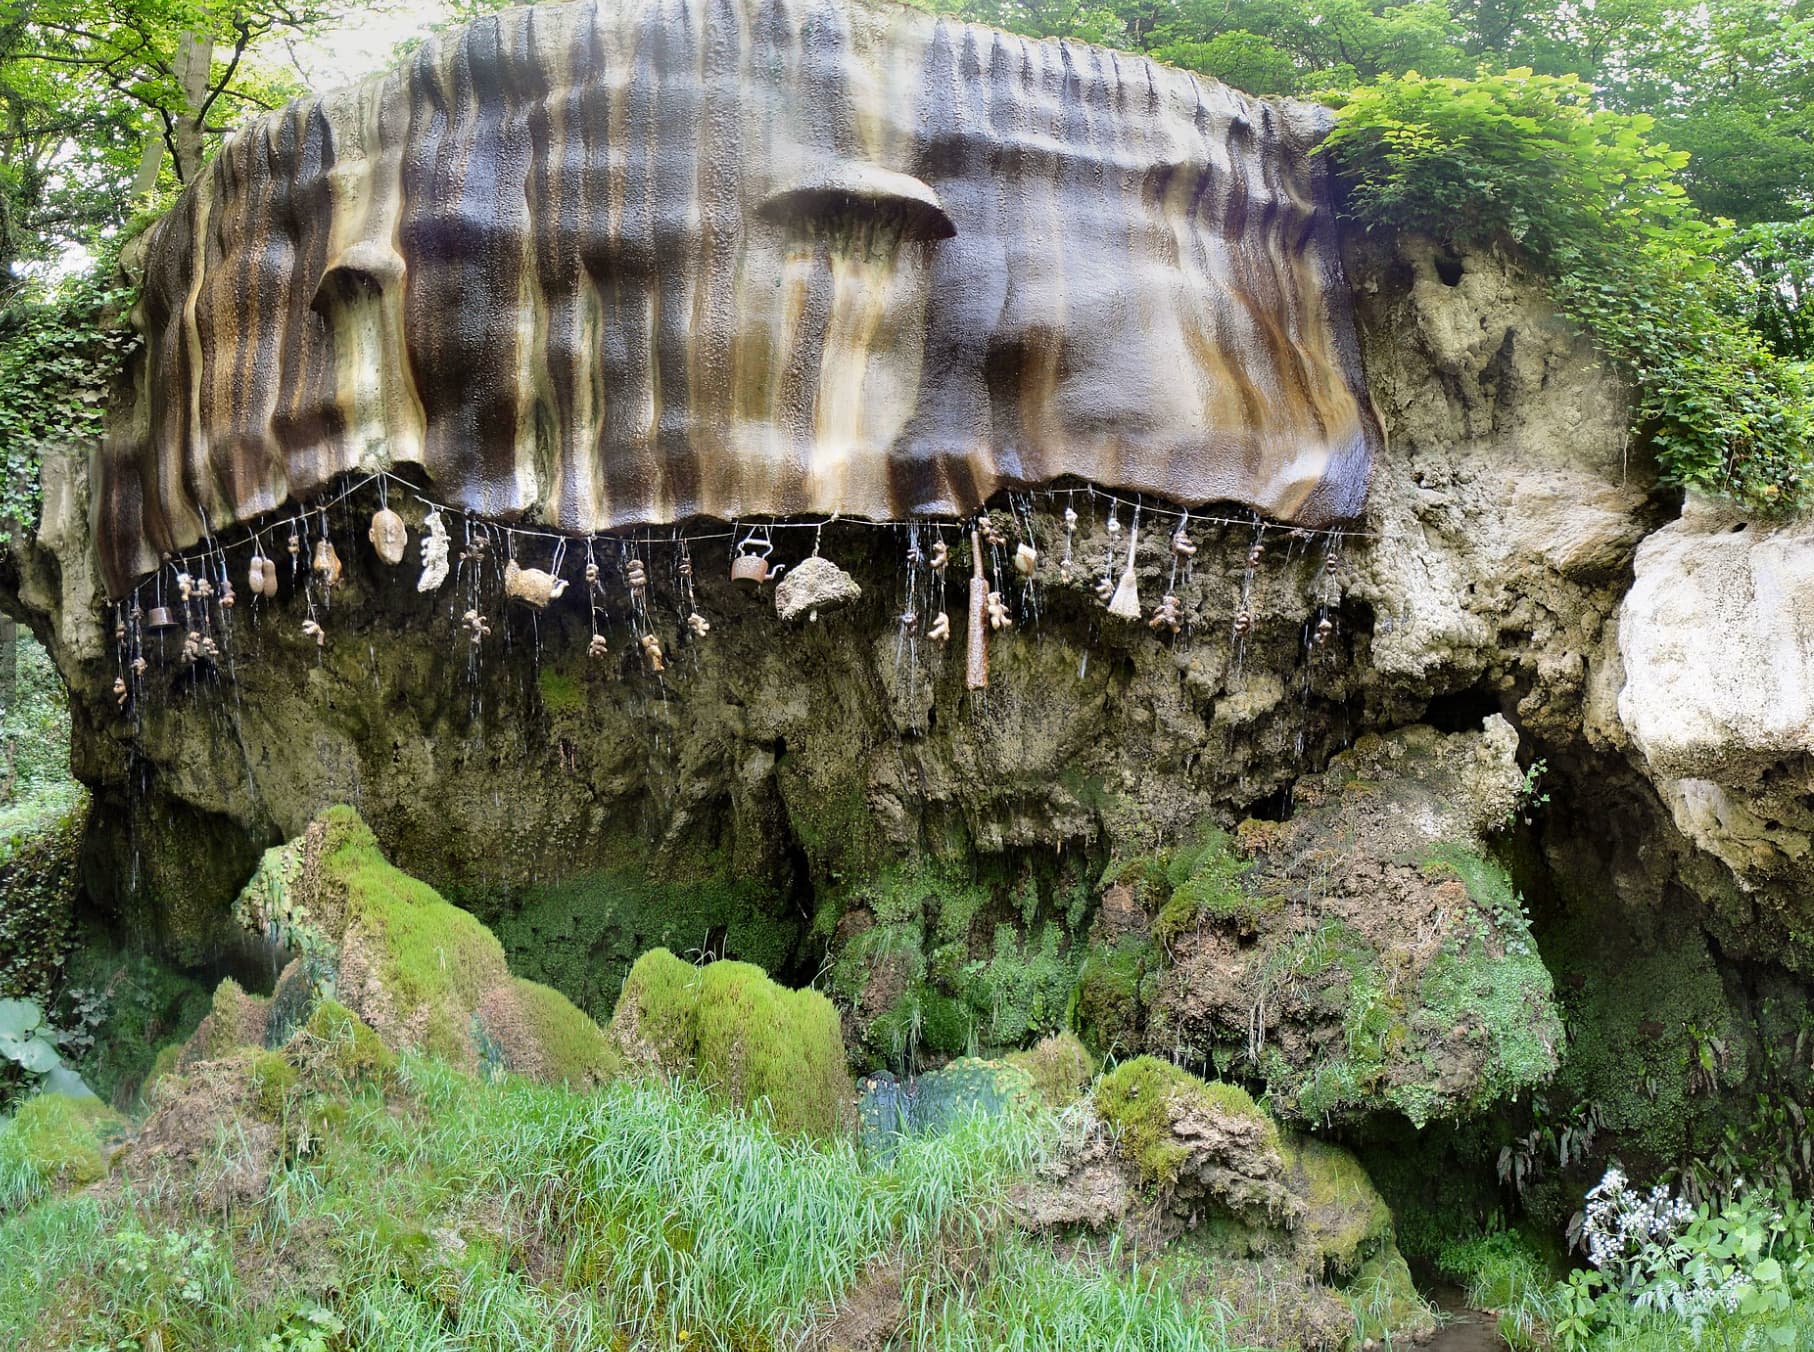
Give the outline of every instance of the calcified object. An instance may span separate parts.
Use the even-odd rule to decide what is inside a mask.
[[[948,641],[950,637],[950,623],[946,612],[940,611],[935,616],[928,630],[928,638],[942,644]]]
[[[1006,539],[995,526],[992,519],[989,515],[985,514],[979,518],[979,529],[983,543],[994,549],[1005,545]]]
[[[1114,595],[1116,590],[1116,580],[1107,577],[1098,580],[1094,586],[1094,590],[1099,600],[1107,604]]]
[[[1171,547],[1173,554],[1183,561],[1189,561],[1198,551],[1198,546],[1189,538],[1185,526],[1181,524],[1171,539]]]
[[[1253,619],[1250,611],[1244,609],[1237,611],[1233,619],[1233,629],[1236,637],[1243,637],[1251,630]]]
[[[568,582],[542,569],[520,567],[513,558],[506,562],[504,574],[504,588],[508,597],[537,609],[544,609],[550,602],[559,598],[569,586]]]
[[[227,611],[233,609],[236,603],[236,595],[229,580],[223,580],[219,601],[220,606]]]
[[[981,529],[972,531],[973,574],[970,582],[966,666],[966,687],[971,690],[986,688],[988,681],[987,625],[986,621],[989,590],[984,574]]]
[[[1247,565],[1249,569],[1256,568],[1262,561],[1264,557],[1264,546],[1256,541],[1251,547],[1247,556]]]
[[[143,656],[133,658],[129,666],[135,677],[142,677],[149,668],[149,663]]]
[[[587,650],[588,657],[594,659],[602,659],[606,657],[609,651],[607,641],[603,635],[594,633],[589,642]]]
[[[1168,593],[1163,597],[1161,602],[1148,622],[1150,628],[1156,632],[1166,629],[1175,634],[1182,628],[1182,618],[1179,601],[1176,595]]]
[[[791,621],[804,615],[815,621],[819,612],[836,610],[861,598],[861,587],[853,578],[828,559],[816,555],[798,563],[777,586],[774,595],[776,611],[781,619]]]
[[[900,615],[898,621],[901,634],[906,637],[915,637],[919,634],[920,620],[918,613],[912,610],[908,610]]]
[[[445,580],[450,568],[449,551],[449,539],[445,524],[439,512],[431,510],[423,522],[424,533],[419,544],[422,572],[417,583],[417,592],[422,593],[436,591]]]
[[[117,677],[112,687],[117,706],[123,709],[128,701],[129,694],[127,683],[123,677]]]
[[[943,540],[936,540],[932,546],[929,556],[929,563],[934,572],[942,575],[948,566],[949,558],[949,548]]]
[[[191,575],[186,572],[179,572],[176,579],[176,584],[180,599],[186,603],[191,600],[194,594],[194,584]]]
[[[1032,577],[1037,566],[1037,552],[1034,546],[1028,543],[1023,542],[1017,545],[1013,561],[1016,570],[1022,577]]]
[[[597,585],[600,577],[600,570],[595,561],[588,560],[584,568],[584,580],[589,588]]]
[[[625,564],[626,581],[630,590],[639,597],[647,590],[647,576],[645,566],[641,559],[633,557],[627,560]]]
[[[1107,605],[1109,613],[1123,619],[1138,620],[1141,616],[1141,607],[1137,592],[1137,584],[1135,574],[1135,558],[1139,533],[1136,525],[1129,533],[1127,561],[1124,569]]]
[[[350,89],[293,102],[238,130],[146,238],[144,288],[134,318],[144,336],[94,478],[102,566],[112,591],[201,534],[320,491],[339,474],[377,463],[421,466],[446,502],[486,518],[529,516],[576,535],[704,517],[968,515],[1000,491],[1075,478],[1184,504],[1237,501],[1280,521],[1319,525],[1358,515],[1380,431],[1365,394],[1319,141],[1331,115],[1306,104],[1261,102],[1175,68],[1078,44],[1024,39],[907,8],[845,0],[614,1],[505,10],[423,44],[399,70]]]
[[[660,674],[666,671],[665,657],[657,636],[652,632],[642,636],[640,643],[646,670],[651,674]]]
[[[247,577],[248,589],[256,596],[269,596],[274,594],[276,589],[276,574],[275,565],[254,547],[255,551],[248,564]],[[268,569],[270,580],[270,586],[268,590],[266,583]]]
[[[380,560],[388,565],[394,566],[401,563],[407,549],[407,530],[401,517],[394,511],[382,507],[373,515],[368,531],[368,538]]]
[[[1335,628],[1334,622],[1329,617],[1325,616],[1320,619],[1315,627],[1313,638],[1314,644],[1319,647],[1325,645],[1333,633]]]
[[[702,637],[710,632],[711,626],[704,616],[695,611],[688,614],[685,622],[691,634],[695,637]]]
[[[145,626],[148,630],[155,631],[167,630],[176,627],[177,623],[170,608],[162,606],[154,606],[148,613]]]
[[[326,588],[333,588],[339,585],[342,575],[342,566],[333,544],[325,536],[317,541],[313,552],[312,571]]]
[[[1112,507],[1106,525],[1106,530],[1111,540],[1116,540],[1120,536],[1122,527],[1115,509]]]
[[[481,644],[484,638],[491,634],[491,628],[485,617],[475,609],[469,609],[463,613],[462,624],[468,632],[469,640],[472,645],[477,646]]]
[[[785,565],[770,566],[768,560],[773,548],[772,542],[764,540],[745,539],[731,561],[729,574],[732,581],[757,586],[780,577]]]
[[[294,558],[299,556],[301,549],[301,541],[299,535],[293,531],[288,534],[286,544],[287,552]]]
[[[325,633],[321,625],[313,619],[307,619],[302,624],[301,631],[304,636],[313,638],[318,647],[325,646]]]
[[[986,597],[986,608],[989,627],[996,631],[1012,628],[1013,620],[1000,593],[992,591]]]

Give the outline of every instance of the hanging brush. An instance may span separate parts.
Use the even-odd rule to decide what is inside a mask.
[[[1130,529],[1128,553],[1125,567],[1108,604],[1109,613],[1123,619],[1139,620],[1142,613],[1137,591],[1135,572],[1135,554],[1137,546],[1139,529],[1137,513],[1136,518]]]

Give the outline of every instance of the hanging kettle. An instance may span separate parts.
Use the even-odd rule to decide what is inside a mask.
[[[786,565],[770,566],[768,560],[773,548],[772,541],[765,538],[759,539],[753,533],[741,542],[729,565],[731,581],[759,586],[766,582],[779,578]]]

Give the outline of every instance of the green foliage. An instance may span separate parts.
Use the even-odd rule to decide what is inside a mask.
[[[1174,853],[1167,867],[1167,879],[1172,889],[1152,926],[1153,938],[1163,947],[1168,947],[1179,937],[1207,925],[1228,925],[1244,935],[1256,932],[1261,915],[1280,906],[1279,899],[1252,896],[1242,884],[1250,865],[1233,852],[1231,839],[1225,832],[1213,831],[1198,846]]]
[[[36,529],[39,511],[39,469],[46,451],[61,448],[81,452],[99,434],[106,396],[136,338],[118,316],[131,297],[93,273],[70,277],[14,301],[0,315],[0,544]]]
[[[1552,77],[1518,69],[1466,79],[1405,75],[1331,94],[1339,124],[1324,144],[1351,180],[1347,211],[1370,227],[1421,231],[1457,246],[1482,246],[1510,238],[1551,277],[1561,311],[1588,329],[1636,385],[1635,429],[1672,483],[1732,497],[1754,509],[1797,506],[1808,493],[1814,393],[1802,368],[1778,358],[1737,313],[1737,273],[1720,265],[1730,230],[1700,218],[1678,176],[1688,156],[1647,138],[1655,119],[1594,106],[1591,88],[1574,76]]]
[[[1241,1087],[1223,1082],[1205,1082],[1181,1068],[1148,1055],[1121,1063],[1099,1079],[1092,1094],[1095,1109],[1116,1135],[1122,1153],[1134,1162],[1143,1181],[1164,1187],[1174,1183],[1190,1149],[1172,1132],[1172,1120],[1180,1111],[1199,1110],[1212,1115],[1231,1115],[1259,1120],[1276,1146],[1278,1130]]]
[[[37,1091],[77,1098],[95,1097],[78,1074],[65,1065],[61,1050],[66,1037],[47,1022],[43,1010],[33,1001],[0,998],[0,1108]]]
[[[72,1053],[74,1066],[99,1096],[118,1107],[126,1107],[145,1080],[161,1047],[172,1047],[174,1040],[187,1039],[210,1009],[210,992],[189,974],[144,953],[124,953],[112,950],[92,936],[72,952],[63,996],[57,1005],[59,1026],[87,1028],[88,1046]]]
[[[1750,324],[1777,357],[1804,362],[1814,359],[1814,218],[1760,223],[1734,232],[1727,245],[1729,259],[1752,283],[1744,293],[1744,304]]]

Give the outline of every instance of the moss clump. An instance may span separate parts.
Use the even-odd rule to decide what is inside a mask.
[[[435,1032],[458,1039],[459,1033],[435,1025],[451,1017],[451,1009],[472,1009],[484,993],[509,977],[503,950],[494,936],[472,915],[446,902],[433,888],[394,867],[384,857],[372,833],[352,808],[338,805],[321,817],[327,836],[320,853],[323,890],[344,905],[342,949],[355,943],[368,950],[389,993],[404,1009],[422,1007],[429,1011],[431,1050]]]
[[[181,1054],[181,1064],[186,1066],[223,1057],[242,1047],[261,1047],[265,1045],[268,1022],[269,1001],[246,993],[236,980],[228,976],[219,983],[212,998],[209,1012],[202,1020]]]
[[[108,1172],[107,1139],[124,1125],[123,1119],[97,1099],[42,1093],[27,1100],[10,1121],[0,1125],[0,1210],[28,1202],[57,1186],[82,1187],[101,1179]]]
[[[257,1111],[265,1117],[274,1119],[282,1117],[290,1093],[300,1081],[300,1074],[294,1065],[281,1054],[275,1051],[261,1050],[252,1055],[249,1065],[249,1078],[254,1094],[254,1101]]]
[[[538,1079],[576,1086],[600,1086],[618,1077],[624,1070],[624,1059],[615,1041],[604,1030],[558,991],[526,979],[514,978],[509,987],[509,1011],[522,1021],[525,1049],[514,1053],[524,1058]],[[510,1039],[501,1037],[508,1060],[514,1049]],[[499,1030],[491,1030],[494,1037],[499,1037]]]
[[[629,1057],[668,1073],[687,1071],[731,1100],[747,1108],[765,1100],[778,1130],[826,1137],[848,1125],[856,1092],[847,1069],[838,1016],[830,1001],[815,991],[792,991],[773,982],[760,968],[741,962],[719,962],[698,969],[662,949],[640,957],[627,981],[611,1026]]]
[[[722,962],[710,965],[702,972],[697,1009],[696,1067],[701,1080],[744,1106],[766,1100],[778,1130],[827,1137],[849,1124],[856,1094],[848,1072],[836,1007],[818,991],[791,991],[771,981],[761,969],[745,963]]]
[[[382,1081],[395,1072],[396,1058],[371,1027],[345,1006],[333,1000],[323,1000],[317,1004],[304,1029],[307,1039],[303,1046],[310,1067],[325,1066],[345,1082]]]
[[[1143,937],[1128,935],[1111,947],[1092,945],[1085,957],[1071,1001],[1070,1021],[1088,1048],[1102,1057],[1132,1053],[1144,1044],[1146,1003],[1142,986],[1159,965],[1159,955],[1152,943]]]
[[[1061,1108],[1077,1101],[1086,1091],[1095,1072],[1095,1062],[1080,1040],[1072,1033],[1065,1031],[1046,1037],[1029,1050],[1009,1054],[1004,1059],[1007,1064],[1026,1071],[1042,1100],[1051,1107]]]
[[[1122,1152],[1135,1163],[1143,1181],[1165,1186],[1175,1183],[1191,1150],[1172,1133],[1173,1118],[1194,1110],[1245,1118],[1260,1127],[1261,1140],[1277,1148],[1277,1126],[1259,1109],[1245,1089],[1225,1082],[1206,1082],[1179,1067],[1148,1055],[1121,1064],[1098,1081],[1092,1098],[1098,1113],[1117,1135]]]
[[[612,1020],[612,1030],[620,1047],[631,1061],[643,1067],[673,1074],[690,1065],[696,1038],[696,1016],[701,970],[659,947],[638,958],[623,985]]]

